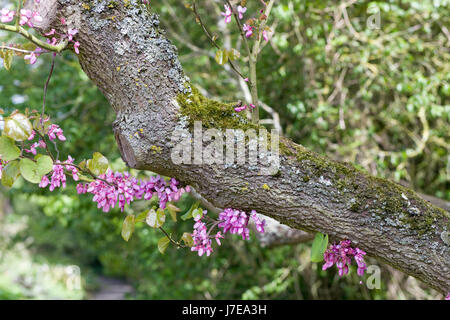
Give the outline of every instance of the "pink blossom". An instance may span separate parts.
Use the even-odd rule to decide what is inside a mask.
[[[242,105],[242,106],[234,108],[234,109],[236,112],[240,112],[246,109],[247,107],[247,105]]]
[[[220,239],[225,237],[220,233],[222,232],[218,231],[215,236],[215,239],[218,245],[219,245],[220,247],[221,243]]]
[[[446,295],[445,300],[450,300],[450,292],[448,292],[447,297]]]
[[[224,5],[225,11],[226,12],[221,12],[221,16],[222,14],[225,18],[225,23],[227,23],[227,25],[230,21],[231,23],[231,17],[233,13],[232,12],[231,8],[227,5],[226,4]]]
[[[239,19],[242,19],[243,18],[243,14],[247,11],[247,8],[245,7],[243,7],[239,5],[237,8]]]
[[[68,33],[67,31],[68,36],[68,40],[71,41],[73,40],[73,36],[75,36],[78,32],[78,30],[76,29],[68,29]]]
[[[77,55],[78,53],[79,55],[79,48],[80,44],[78,41],[74,43],[74,49]]]
[[[266,30],[265,29],[262,33],[263,38],[266,42],[269,41],[268,34]]]
[[[265,220],[261,220],[258,216],[255,210],[252,210],[251,213],[251,217],[253,220],[256,226],[257,231],[261,233],[264,233]]]
[[[246,38],[248,38],[252,36],[253,34],[253,27],[249,25],[245,24],[243,24],[243,30],[245,33]]]
[[[11,22],[14,18],[15,14],[15,11],[10,11],[10,10],[6,8],[2,8],[0,11],[0,22],[5,23]]]
[[[39,13],[28,9],[21,9],[20,12],[20,17],[19,24],[22,26],[26,24],[27,25],[32,28],[34,27],[33,22],[33,20],[38,22],[42,22],[43,20]]]
[[[51,141],[52,141],[57,138],[61,141],[66,141],[66,137],[63,134],[63,130],[57,125],[53,124],[51,125],[50,126],[48,132],[48,136]]]
[[[224,234],[228,232],[232,234],[237,234],[242,236],[243,240],[249,239],[249,233],[248,224],[249,218],[244,211],[235,210],[231,208],[228,208],[219,214],[219,220],[222,222],[218,224],[218,227],[223,228]]]
[[[193,219],[197,222],[194,225],[194,231],[192,234],[194,244],[191,248],[191,251],[197,251],[198,255],[202,256],[205,252],[208,257],[213,251],[211,245],[212,242],[208,234],[206,224],[201,219],[207,214],[207,210],[203,210],[203,215],[198,215]],[[216,239],[220,238],[220,234]],[[220,244],[220,239],[219,242]]]
[[[325,263],[322,267],[322,270],[326,270],[335,264],[339,271],[338,272],[339,276],[342,276],[348,273],[352,258],[354,258],[356,262],[357,266],[357,274],[361,277],[366,269],[366,265],[364,261],[364,255],[367,255],[362,249],[356,248],[351,247],[351,240],[343,240],[338,244],[334,244],[329,246],[329,248],[325,251],[324,256]]]
[[[34,139],[36,133],[33,129],[32,132],[28,139],[26,139],[30,141]]]
[[[47,186],[50,182],[47,176],[45,175],[44,175],[41,180],[40,184],[39,185],[40,188],[46,188]]]
[[[47,32],[49,33],[44,33],[45,37],[46,36],[54,35],[56,32],[56,30],[52,28],[51,31]]]
[[[24,56],[25,61],[26,60],[29,60],[29,62],[32,66],[37,60],[37,57],[35,53],[33,52],[32,52],[29,54]]]

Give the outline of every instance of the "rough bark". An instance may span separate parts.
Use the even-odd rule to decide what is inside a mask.
[[[81,43],[79,61],[84,71],[107,98],[117,115],[113,128],[122,157],[130,167],[148,170],[174,177],[192,186],[215,206],[222,208],[231,207],[249,211],[253,209],[293,228],[308,231],[319,231],[330,235],[331,240],[348,239],[374,257],[422,281],[444,293],[450,291],[450,268],[449,213],[430,204],[412,191],[392,182],[372,177],[348,164],[336,162],[316,154],[286,139],[282,140],[280,171],[273,175],[258,175],[259,168],[248,164],[231,166],[217,165],[174,164],[171,158],[171,134],[177,128],[190,129],[191,118],[184,116],[179,97],[194,98],[177,57],[177,50],[165,37],[157,16],[149,13],[137,4],[136,0],[116,1],[42,0],[40,5],[32,4],[46,17],[40,31],[48,31],[50,27],[61,29],[60,18],[65,17],[68,27],[80,30],[75,40]],[[214,125],[220,123],[208,115],[203,119]]]

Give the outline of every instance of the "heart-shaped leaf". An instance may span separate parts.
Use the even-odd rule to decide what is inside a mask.
[[[228,58],[227,51],[225,50],[218,50],[216,53],[215,58],[216,62],[220,65],[224,65],[228,62]]]
[[[312,245],[311,254],[311,261],[314,262],[320,262],[323,260],[323,256],[328,244],[328,235],[325,235],[321,233],[316,233],[315,238]]]
[[[185,244],[186,246],[191,247],[194,245],[194,242],[191,234],[187,232],[186,232],[184,233],[183,234],[183,235],[181,239]]]
[[[159,208],[156,212],[154,209],[151,209],[148,214],[146,219],[146,223],[150,226],[154,228],[158,228],[162,226],[164,224],[166,216],[165,215],[164,210],[163,210]]]
[[[90,171],[95,175],[100,175],[106,173],[106,172],[108,168],[108,159],[101,154],[102,153],[96,152],[93,154],[93,158],[87,161],[87,165]]]
[[[14,183],[20,175],[19,162],[20,161],[11,161],[3,168],[1,177],[1,181],[2,185],[7,187],[10,188]]]
[[[49,156],[41,155],[36,157],[36,161],[31,161],[33,160],[27,158],[21,159],[19,166],[20,166],[20,173],[22,174],[23,178],[32,183],[39,183],[44,175],[48,173],[52,170],[53,166],[53,162]]]
[[[42,176],[52,171],[53,169],[53,161],[50,156],[38,154],[35,158],[38,169],[39,174]]]
[[[135,227],[135,216],[133,215],[128,215],[125,219],[123,223],[122,230],[121,234],[123,239],[128,242],[134,231]]]
[[[158,244],[158,250],[163,254],[164,254],[170,242],[170,239],[166,236],[162,237],[164,238],[159,239]]]
[[[5,118],[4,130],[4,134],[10,137],[16,141],[23,141],[27,140],[30,136],[32,132],[33,128],[31,123],[28,118],[24,115],[20,113],[15,113],[9,117]]]
[[[16,145],[13,139],[10,138],[6,136],[1,136],[0,139],[0,156],[3,161],[11,161],[17,159],[20,155],[20,150]]]

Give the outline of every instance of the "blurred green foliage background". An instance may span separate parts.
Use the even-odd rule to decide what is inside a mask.
[[[341,1],[278,0],[268,25],[274,32],[271,41],[264,46],[258,66],[260,99],[278,113],[284,134],[311,149],[337,159],[352,162],[371,173],[407,184],[418,191],[450,201],[450,0],[399,1]],[[145,299],[427,299],[442,298],[439,294],[416,281],[374,260],[368,261],[381,267],[382,289],[369,290],[354,272],[341,279],[334,270],[321,271],[321,264],[309,263],[310,243],[261,249],[256,239],[246,242],[229,238],[209,259],[171,246],[163,256],[157,250],[157,241],[162,235],[159,231],[140,225],[129,242],[123,241],[120,234],[124,214],[116,210],[106,214],[98,210],[89,195],[77,196],[73,183],[64,190],[51,193],[19,180],[10,190],[1,188],[0,229],[0,299],[28,299],[39,298],[74,299],[87,298],[102,285],[96,280],[98,274],[125,279],[135,288],[130,298]],[[47,113],[63,128],[68,141],[59,148],[63,158],[69,155],[80,161],[91,157],[96,150],[114,161],[113,168],[124,169],[111,128],[115,116],[105,99],[84,74],[73,54],[65,53],[57,59],[47,98]],[[159,13],[168,36],[179,49],[180,59],[189,77],[204,93],[230,101],[246,98],[237,77],[214,61],[215,51],[182,0],[152,1],[154,11]],[[36,65],[29,66],[16,56],[11,72],[0,68],[0,106],[7,114],[15,109],[40,109],[44,84],[50,68],[50,57],[42,57]],[[237,31],[232,24],[225,27],[220,13],[223,9],[222,2],[201,0],[199,4],[202,18],[224,47],[242,50]],[[81,290],[67,289],[67,265],[80,267]],[[170,224],[169,231],[179,235],[192,229],[192,221]],[[189,209],[193,199],[184,196],[179,205],[183,212]],[[248,13],[259,10],[260,1],[248,0]],[[367,24],[367,20],[379,14],[379,29]],[[17,41],[4,33],[0,33],[1,42]],[[143,203],[138,203],[127,212],[139,212]],[[239,65],[245,75],[247,71],[243,57]],[[272,114],[263,111],[262,118],[272,119]]]

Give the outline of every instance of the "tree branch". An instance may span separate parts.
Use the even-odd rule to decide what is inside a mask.
[[[108,1],[95,1],[87,11],[78,0],[42,0],[41,5],[53,4],[57,17],[65,17],[69,27],[79,29],[78,40],[83,50],[79,58],[82,68],[108,99],[117,115],[113,128],[122,157],[130,167],[149,170],[165,175],[173,176],[192,186],[213,205],[220,208],[231,207],[248,211],[253,209],[293,228],[310,232],[317,231],[328,234],[332,240],[348,239],[372,256],[422,281],[444,293],[450,290],[450,214],[422,199],[415,192],[388,180],[373,177],[349,164],[337,162],[312,152],[286,139],[281,139],[280,171],[273,175],[258,175],[260,167],[247,164],[226,165],[222,164],[176,164],[170,156],[177,141],[172,141],[172,133],[178,129],[190,135],[192,121],[201,119],[210,127],[225,129],[222,125],[230,118],[230,124],[245,124],[245,118],[239,123],[229,105],[210,101],[199,94],[189,85],[177,57],[176,49],[160,31],[158,17],[138,8],[136,0],[130,0],[128,5],[119,4],[113,8],[107,6]],[[46,15],[50,25],[59,19]],[[137,138],[133,133],[142,128],[144,133]],[[161,151],[155,152],[153,146],[159,146]],[[104,18],[115,15],[115,20]]]

